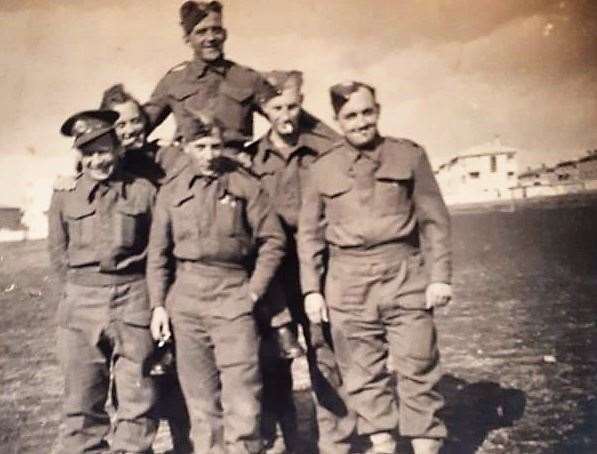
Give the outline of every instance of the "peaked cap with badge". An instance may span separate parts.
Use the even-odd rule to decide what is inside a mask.
[[[68,118],[61,126],[60,131],[63,135],[70,137],[74,137],[74,147],[84,152],[99,150],[109,150],[113,149],[116,142],[116,138],[114,134],[114,125],[119,116],[117,112],[110,110],[89,110],[76,113]]]

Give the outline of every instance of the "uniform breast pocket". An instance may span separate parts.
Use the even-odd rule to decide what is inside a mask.
[[[225,81],[221,84],[216,106],[216,117],[223,120],[226,126],[242,130],[251,113],[251,101],[253,93],[252,89],[248,87],[243,87],[235,86]]]
[[[378,211],[383,214],[395,214],[408,211],[410,210],[410,203],[413,187],[413,180],[410,178],[402,178],[398,179],[381,179],[377,180],[375,190],[375,198]]]
[[[233,237],[242,237],[247,235],[246,223],[244,217],[244,203],[242,199],[227,195],[217,201],[217,207],[216,220],[219,232],[224,236]]]
[[[190,194],[175,201],[171,209],[172,219],[172,232],[175,243],[191,239],[194,240],[198,239],[200,234],[199,219],[193,206],[194,196]]]
[[[325,206],[326,216],[330,222],[337,221],[349,216],[353,216],[356,212],[358,206],[353,196],[351,198],[352,179],[332,176],[327,180],[321,183],[319,189]]]
[[[142,207],[138,207],[134,205],[122,205],[117,207],[117,214],[114,218],[114,224],[115,246],[131,249],[138,247],[142,249],[148,236],[149,222],[147,210]]]
[[[91,207],[85,207],[84,209],[72,210],[65,213],[68,229],[69,241],[73,246],[80,247],[91,245],[95,240],[95,209]]]

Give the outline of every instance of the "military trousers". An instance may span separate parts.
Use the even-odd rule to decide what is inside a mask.
[[[166,307],[171,317],[176,343],[177,372],[191,420],[191,436],[195,452],[203,454],[212,453],[243,454],[262,452],[262,440],[260,434],[260,403],[262,387],[258,361],[259,342],[253,313],[253,305],[249,293],[247,274],[244,270],[230,269],[182,261],[177,268],[176,279],[167,298]]]
[[[437,389],[441,374],[435,328],[432,310],[425,310],[425,291],[428,280],[421,253],[407,254],[393,253],[378,257],[332,251],[326,283],[326,299],[330,314],[332,333],[350,405],[358,415],[358,431],[363,434],[395,431],[399,427],[402,436],[417,438],[445,438],[446,428],[437,415],[444,402]],[[397,383],[386,366],[389,354],[397,375]]]
[[[58,355],[65,377],[64,407],[63,414],[64,430],[61,436],[61,449],[64,454],[91,453],[106,453],[109,449],[106,438],[110,431],[110,419],[104,407],[108,398],[111,366],[119,405],[117,411],[111,446],[112,450],[139,453],[149,453],[157,430],[157,422],[153,414],[156,395],[153,379],[147,373],[147,363],[154,348],[149,329],[150,313],[145,280],[138,280],[133,282],[110,286],[90,287],[67,283],[64,296],[59,306],[58,317]]]
[[[268,333],[269,324],[266,311],[278,308],[288,308],[294,322],[302,327],[307,346],[307,357],[313,399],[318,427],[318,446],[320,454],[342,454],[350,452],[352,437],[356,428],[356,415],[347,408],[345,395],[328,324],[311,324],[305,313],[302,295],[300,288],[298,259],[291,249],[278,271],[262,304],[266,314],[259,312],[260,328],[264,334],[260,357],[262,367],[264,388],[263,411],[263,434],[269,445],[273,445],[279,424],[288,452],[297,452],[297,431],[298,423],[293,397],[293,387],[290,361],[277,358],[273,340]]]

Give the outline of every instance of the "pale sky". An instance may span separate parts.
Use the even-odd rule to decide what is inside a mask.
[[[597,2],[593,0],[232,0],[224,1],[224,21],[229,33],[226,57],[256,69],[299,69],[305,72],[306,107],[333,125],[327,90],[331,84],[348,79],[358,79],[376,86],[382,109],[381,129],[384,134],[410,138],[424,145],[436,166],[463,149],[489,141],[499,134],[503,143],[523,150],[518,157],[522,166],[554,162],[583,154],[585,150],[597,148]],[[178,21],[179,0],[1,0],[0,5],[0,81],[0,156],[36,150],[33,156],[66,153],[71,143],[57,133],[62,121],[77,110],[98,107],[102,91],[113,83],[122,82],[144,102],[161,76],[171,67],[192,55],[184,43]],[[170,131],[167,126],[157,132],[168,137]]]

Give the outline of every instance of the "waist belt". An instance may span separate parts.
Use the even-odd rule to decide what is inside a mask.
[[[248,272],[242,265],[230,263],[223,263],[205,262],[186,260],[177,260],[176,267],[177,272],[187,272],[210,276],[221,276],[242,275],[247,276]]]
[[[392,263],[401,262],[420,252],[420,248],[407,243],[387,243],[370,248],[356,247],[352,247],[342,248],[337,246],[331,245],[329,249],[330,253],[330,259],[333,261],[368,262],[385,263]]]

